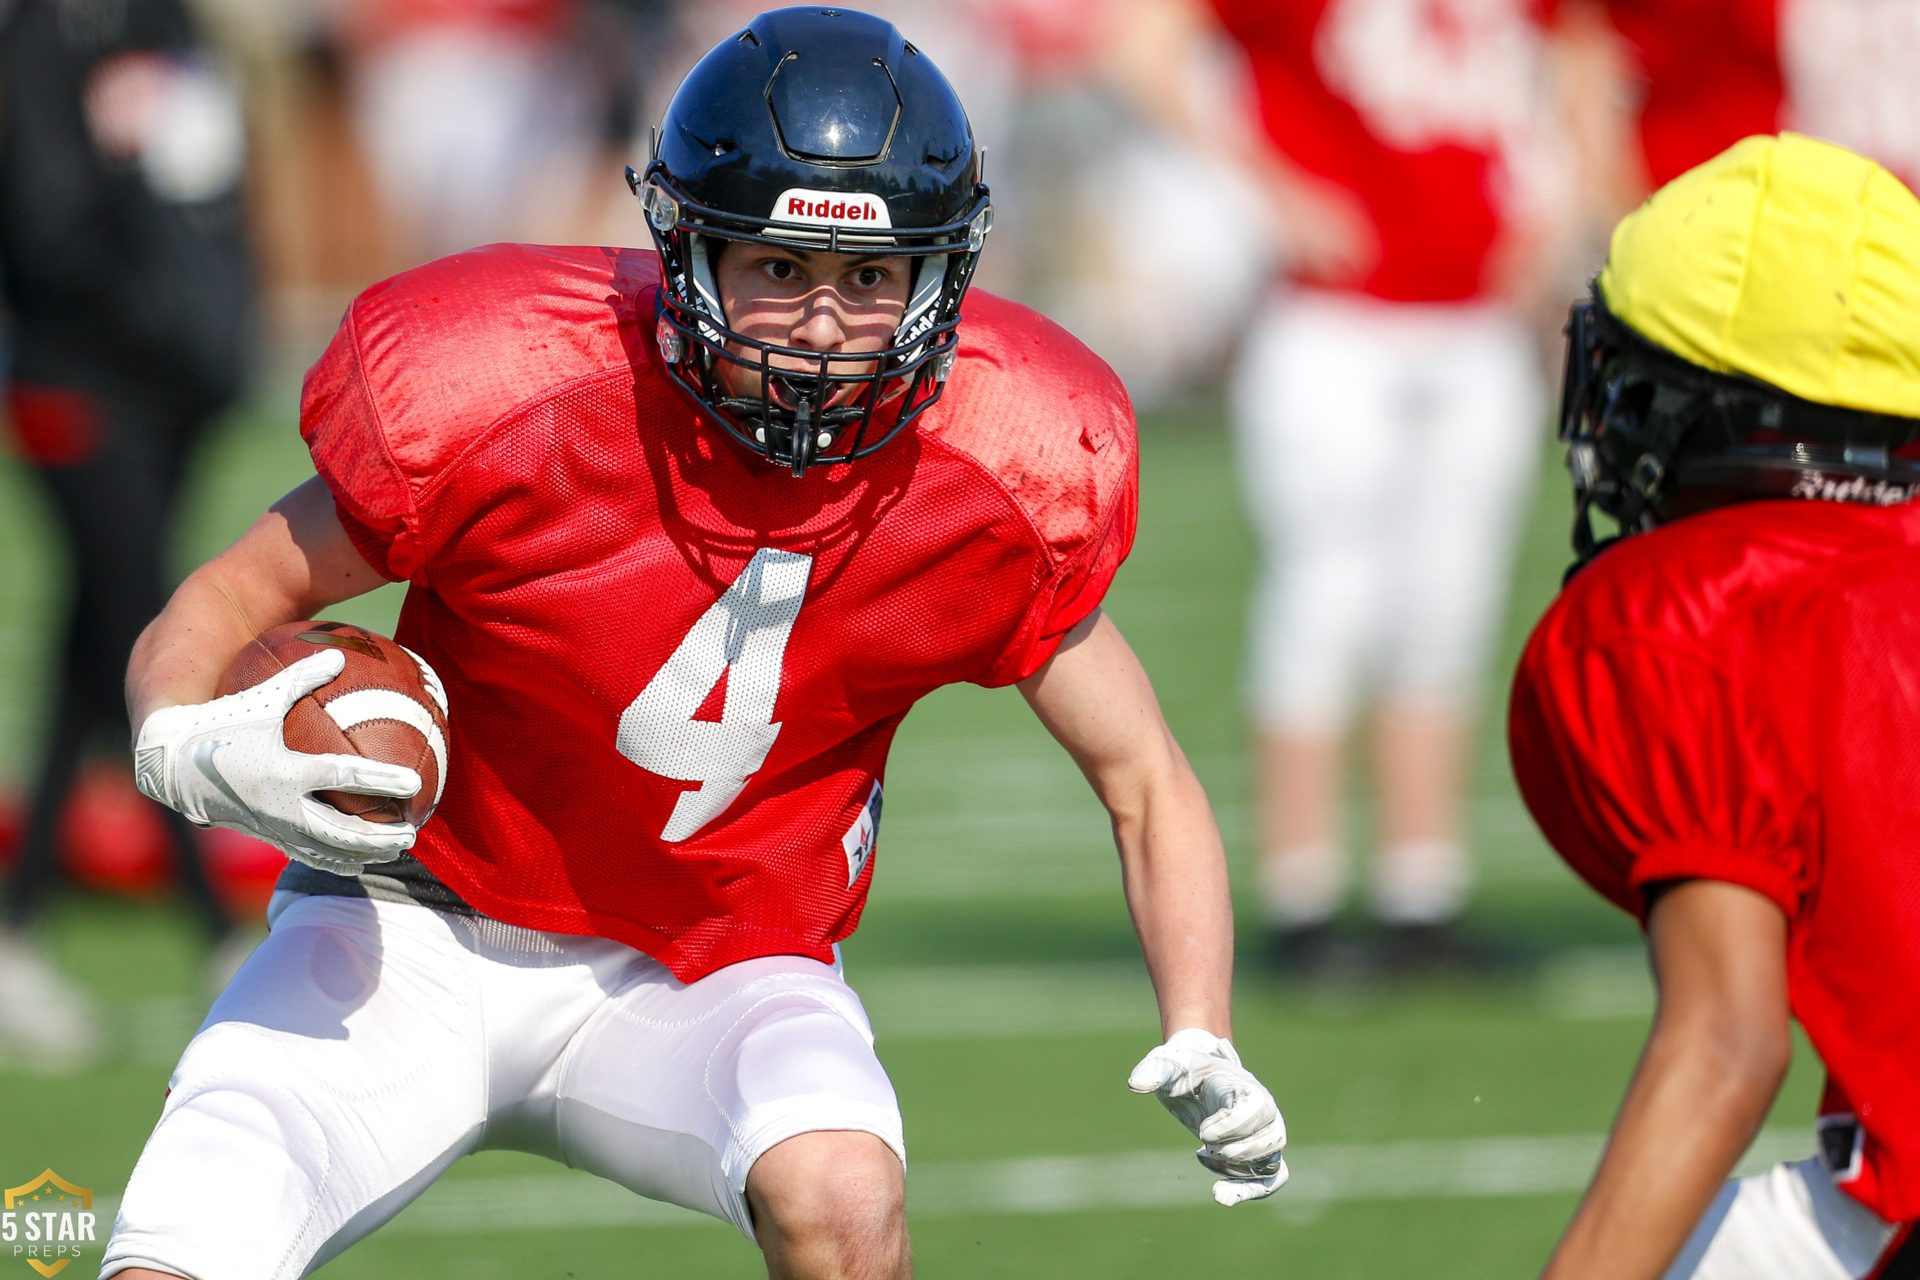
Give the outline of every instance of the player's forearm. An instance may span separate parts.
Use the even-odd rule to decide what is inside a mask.
[[[166,706],[207,701],[215,696],[219,680],[231,661],[258,631],[300,616],[282,609],[262,608],[263,600],[245,601],[218,572],[215,563],[193,573],[177,590],[162,613],[145,629],[132,650],[127,677],[127,696],[130,721],[136,731],[150,713]]]
[[[135,645],[129,665],[127,691],[130,718],[136,732],[148,714],[168,705],[203,702],[214,696],[220,678],[231,661],[255,634],[282,623],[315,616],[327,607],[380,586],[386,581],[356,550],[338,520],[331,493],[316,477],[293,490],[262,515],[232,547],[190,575]]]
[[[1112,814],[1129,907],[1158,1000],[1164,1033],[1196,1026],[1229,1037],[1233,924],[1225,860],[1217,828],[1203,790],[1184,760],[1177,757],[1155,777],[1118,798],[1103,795]]]
[[[1760,1127],[1786,1071],[1788,1051],[1785,1036],[1730,1029],[1707,1018],[1662,1018],[1656,1025],[1614,1127],[1604,1159],[1572,1223],[1545,1272],[1545,1280],[1657,1280],[1676,1255]]]
[[[1232,919],[1223,851],[1207,799],[1164,719],[1146,673],[1110,619],[1097,610],[1075,628],[1039,672],[1021,683],[1022,692],[1048,729],[1072,755],[1112,818],[1130,909],[1159,1002],[1165,1032],[1197,1027],[1223,1037],[1229,1035],[1232,952]]]
[[[1255,105],[1221,89],[1223,67],[1213,64],[1224,37],[1202,0],[1131,0],[1108,25],[1108,36],[1101,49],[1102,66],[1107,84],[1142,116],[1191,147],[1251,176],[1266,190],[1284,195],[1297,191],[1304,180],[1299,170],[1271,146],[1259,130]]]
[[[1735,884],[1700,879],[1673,883],[1656,894],[1648,914],[1648,937],[1661,996],[1658,1015],[1593,1184],[1546,1273],[1550,1280],[1657,1280],[1683,1244],[1759,1127],[1787,1070],[1791,1047],[1785,964],[1787,921],[1779,906],[1758,892]]]

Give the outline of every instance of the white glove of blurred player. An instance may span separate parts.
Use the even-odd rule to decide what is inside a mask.
[[[1127,1084],[1137,1093],[1152,1093],[1204,1143],[1196,1154],[1201,1165],[1222,1178],[1212,1187],[1215,1200],[1225,1207],[1270,1195],[1287,1181],[1288,1170],[1282,1154],[1286,1141],[1285,1123],[1271,1093],[1242,1065],[1231,1043],[1200,1028],[1177,1030],[1164,1044],[1151,1051],[1132,1071]]]
[[[134,748],[138,789],[201,826],[226,826],[270,842],[296,860],[334,874],[353,875],[366,865],[391,860],[412,846],[417,828],[411,823],[377,823],[345,813],[314,797],[314,791],[337,790],[401,798],[413,796],[422,784],[417,771],[351,754],[309,754],[287,748],[282,727],[287,712],[303,697],[331,681],[344,667],[345,654],[330,648],[298,662],[252,688],[203,703],[172,706],[152,712],[141,726]]]

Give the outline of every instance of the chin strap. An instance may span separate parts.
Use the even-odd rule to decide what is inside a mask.
[[[802,397],[796,407],[789,431],[789,454],[792,475],[797,478],[803,475],[815,456],[816,436],[813,421],[816,408],[811,398]]]
[[[716,401],[718,407],[738,416],[752,434],[754,447],[769,461],[789,465],[796,478],[820,460],[821,451],[837,442],[848,425],[866,416],[866,410],[858,404],[821,409],[813,396],[799,396],[793,410],[753,397],[728,397]],[[782,457],[778,444],[786,445],[786,457]]]

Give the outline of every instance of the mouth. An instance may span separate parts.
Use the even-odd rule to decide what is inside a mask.
[[[836,383],[807,372],[769,370],[762,383],[766,396],[732,396],[719,401],[721,407],[739,416],[769,459],[787,462],[796,477],[834,448],[849,425],[868,416],[865,408],[858,402],[861,384]]]
[[[743,445],[798,477],[815,465],[845,462],[864,456],[892,437],[902,424],[902,408],[922,379],[911,370],[892,371],[901,352],[893,349],[869,352],[816,352],[752,343],[750,352],[702,342],[710,357],[703,371],[705,403],[724,419],[723,428]]]
[[[717,401],[722,407],[752,423],[762,425],[776,425],[783,429],[790,425],[806,421],[825,432],[836,434],[846,424],[867,416],[865,408],[861,404],[845,403],[833,404],[823,407],[806,398],[792,404],[773,402],[756,397],[728,397]]]
[[[772,406],[794,413],[809,409],[816,413],[831,404],[846,399],[850,389],[844,385],[830,386],[817,372],[775,369],[769,370],[763,381],[766,401]]]
[[[842,424],[865,414],[864,398],[871,389],[869,377],[828,376],[816,368],[788,368],[768,364],[756,372],[755,387],[745,389],[723,402],[731,409],[753,418],[785,423],[802,418],[829,429],[836,429]]]
[[[853,404],[869,389],[871,376],[875,370],[875,361],[857,363],[835,363],[830,374],[824,364],[787,367],[777,364],[767,366],[758,380],[768,403],[778,409],[794,413],[809,405],[816,414],[829,413]]]

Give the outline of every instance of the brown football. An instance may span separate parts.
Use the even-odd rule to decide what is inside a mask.
[[[336,791],[317,792],[316,797],[346,812],[377,822],[425,822],[439,801],[446,773],[447,709],[443,686],[427,664],[394,640],[348,623],[303,620],[273,628],[257,636],[232,662],[217,690],[222,696],[257,685],[300,660],[331,647],[345,652],[345,665],[339,675],[294,705],[284,719],[284,741],[291,750],[319,754],[355,754],[412,768],[422,776],[422,790],[409,800]]]

